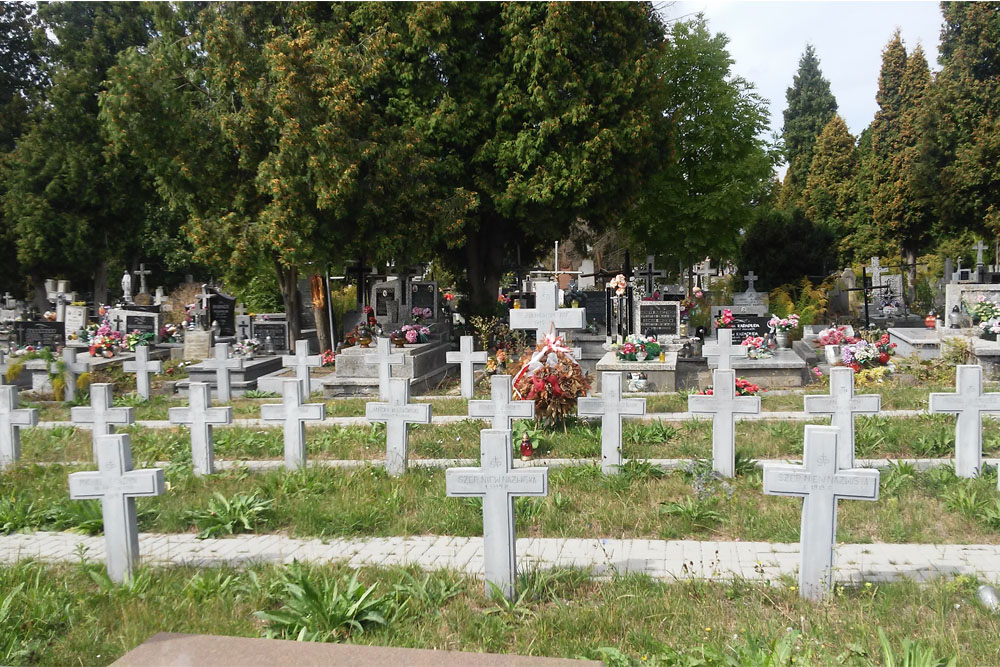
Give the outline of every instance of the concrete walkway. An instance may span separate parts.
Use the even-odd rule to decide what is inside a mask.
[[[317,540],[294,539],[278,535],[243,535],[219,539],[200,540],[189,534],[139,534],[140,552],[143,563],[156,565],[239,566],[254,563],[288,563],[295,560],[314,563],[343,562],[354,568],[369,565],[417,565],[425,569],[450,568],[481,576],[483,568],[483,538],[428,536]],[[523,538],[517,540],[518,569],[561,567],[591,568],[597,577],[635,572],[666,580],[693,578],[726,579],[734,576],[775,583],[781,575],[796,576],[799,562],[799,544],[744,542]],[[889,581],[904,578],[922,581],[938,576],[964,574],[1000,583],[1000,545],[858,544],[837,545],[835,578],[840,582]],[[63,532],[0,535],[0,562],[10,563],[29,558],[50,562],[78,562],[82,550],[85,558],[100,562],[104,559],[104,539]]]

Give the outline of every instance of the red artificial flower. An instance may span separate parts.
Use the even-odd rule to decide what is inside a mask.
[[[555,375],[551,375],[546,378],[546,382],[551,386],[553,395],[562,397],[563,393],[559,385],[559,378]]]
[[[878,359],[880,364],[884,365],[888,363],[890,356],[889,354],[882,352],[884,353],[880,353]]]
[[[850,366],[855,372],[859,372],[861,371],[861,367],[860,363],[856,362],[851,362]]]

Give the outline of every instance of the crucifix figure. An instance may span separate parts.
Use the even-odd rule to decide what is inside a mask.
[[[216,343],[214,357],[202,361],[201,365],[205,370],[216,370],[217,399],[226,404],[232,400],[230,371],[243,369],[243,359],[237,358],[229,359],[229,343]]]
[[[145,345],[138,345],[135,350],[135,359],[130,361],[125,361],[123,365],[123,371],[136,374],[137,394],[147,401],[150,399],[151,391],[151,375],[162,372],[162,361],[150,361],[149,356],[149,347]]]
[[[190,434],[194,475],[209,475],[214,473],[213,425],[227,425],[233,422],[233,410],[232,406],[210,408],[209,383],[191,382],[188,388],[188,407],[172,407],[168,409],[168,417],[171,424],[190,424]]]
[[[956,448],[955,474],[960,477],[977,477],[981,472],[982,442],[982,412],[1000,411],[1000,393],[983,393],[983,368],[978,365],[958,365],[956,369],[956,393],[930,393],[929,398],[929,412],[933,414],[938,413],[957,413],[955,436]]]
[[[163,470],[159,468],[139,470],[132,470],[132,460],[129,434],[100,435],[97,445],[98,471],[70,473],[69,478],[70,499],[101,499],[106,555],[106,568],[111,580],[120,583],[130,579],[139,555],[137,520],[134,498],[157,496],[164,493],[164,479]]]
[[[405,365],[404,355],[400,353],[392,353],[390,346],[390,339],[386,337],[379,337],[376,343],[376,350],[374,354],[370,353],[366,354],[366,363],[370,365],[378,365],[379,389],[379,396],[381,401],[387,401],[389,396],[389,384],[391,377],[391,366],[398,365]]]
[[[473,336],[460,336],[460,352],[448,351],[445,356],[448,364],[456,363],[460,365],[461,389],[461,396],[467,399],[472,399],[474,391],[474,363],[485,364],[488,359],[487,353],[483,351],[477,352],[473,351],[474,341]]]
[[[718,357],[717,366],[717,370],[732,370],[731,357],[741,358],[746,356],[746,347],[741,345],[734,345],[732,339],[732,329],[724,328],[716,329],[717,340],[713,342],[705,343],[703,347],[703,354],[706,358],[713,357]]]
[[[306,464],[306,444],[305,421],[322,421],[325,417],[325,403],[304,404],[301,389],[301,383],[297,380],[286,380],[282,382],[283,404],[270,404],[261,406],[261,420],[283,422],[284,454],[286,469],[291,470],[304,468]]]
[[[735,414],[760,414],[761,400],[759,396],[737,396],[735,392],[735,370],[714,370],[713,375],[713,393],[709,395],[688,395],[688,410],[695,414],[711,414],[713,423],[713,470],[726,477],[735,477]]]
[[[483,430],[481,434],[481,462],[478,468],[451,468],[446,471],[446,494],[450,497],[483,497],[483,549],[486,595],[492,596],[491,584],[500,590],[507,599],[513,600],[516,568],[514,496],[546,496],[548,492],[548,468],[520,469],[514,470],[512,465],[511,431]]]
[[[400,476],[405,472],[408,464],[408,441],[409,427],[411,423],[429,424],[431,420],[431,404],[409,404],[410,388],[408,379],[398,378],[390,381],[388,402],[382,403],[370,402],[366,404],[366,419],[371,422],[384,422],[386,426],[386,470],[392,476]]]
[[[533,419],[535,414],[535,405],[533,401],[525,400],[512,400],[512,377],[508,375],[496,375],[491,378],[491,400],[468,400],[468,412],[470,417],[491,418],[491,429],[511,431],[513,419]]]
[[[799,585],[801,597],[814,600],[821,599],[829,593],[832,585],[833,553],[836,538],[837,504],[840,499],[878,501],[880,473],[874,469],[838,469],[838,428],[830,426],[806,425],[805,433],[803,465],[769,464],[764,465],[763,488],[765,494],[803,497],[800,537],[800,556]]]
[[[541,282],[536,284],[536,307],[529,309],[514,309],[510,311],[510,329],[535,329],[536,343],[543,341],[553,327],[557,330],[564,329],[582,329],[586,327],[585,308],[560,308],[558,302],[558,285],[554,282]]]
[[[302,385],[304,396],[308,397],[311,393],[310,368],[317,368],[322,366],[322,357],[319,355],[309,355],[309,342],[306,340],[297,340],[295,347],[295,355],[283,355],[281,358],[283,367],[294,367],[296,372],[296,378]]]
[[[826,395],[813,395],[804,397],[804,412],[812,414],[831,414],[831,425],[839,429],[837,468],[842,469],[853,468],[855,464],[854,458],[855,450],[855,435],[854,422],[856,414],[877,415],[881,406],[881,395],[875,394],[856,396],[854,392],[854,369],[846,367],[835,367],[830,370],[830,393]]]
[[[654,255],[647,255],[645,267],[635,275],[644,280],[645,294],[648,296],[653,294],[657,277],[666,279],[666,270],[659,270],[655,268],[655,259]]]
[[[77,353],[75,349],[67,346],[62,349],[62,357],[64,364],[64,398],[66,402],[70,402],[75,401],[77,376],[89,372],[89,365],[85,362],[79,362]]]
[[[601,416],[601,426],[602,473],[607,474],[617,474],[622,463],[622,416],[644,416],[646,412],[646,399],[622,399],[622,372],[603,372],[601,382],[602,393],[600,397],[578,397],[578,415],[583,416]]]
[[[18,409],[19,402],[18,388],[13,385],[0,386],[0,471],[16,463],[20,457],[20,428],[26,426],[35,426],[38,422],[38,410],[34,408]]]
[[[145,269],[144,263],[140,263],[139,270],[135,271],[135,275],[139,277],[139,293],[147,293],[147,285],[146,276],[151,275],[152,271]]]
[[[756,292],[755,287],[755,283],[758,279],[754,272],[755,271],[750,270],[744,277],[747,283],[747,287],[746,292]]]
[[[127,426],[134,423],[134,412],[132,407],[113,407],[112,385],[104,383],[90,384],[90,407],[76,406],[71,408],[71,422],[75,425],[91,424],[94,457],[96,461],[98,452],[98,440],[100,436],[113,434],[115,425]]]

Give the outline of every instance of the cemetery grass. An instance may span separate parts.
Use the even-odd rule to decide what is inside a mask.
[[[389,477],[382,468],[310,468],[292,473],[283,470],[254,473],[238,467],[207,477],[193,477],[188,462],[180,461],[167,467],[168,492],[159,497],[137,499],[140,532],[198,534],[217,538],[235,532],[276,533],[305,538],[425,535],[481,536],[482,532],[481,499],[447,498],[443,469],[412,469],[399,478]],[[705,463],[669,473],[645,464],[630,464],[618,476],[603,476],[598,466],[576,466],[551,469],[548,497],[515,499],[518,535],[526,537],[734,540],[794,543],[798,541],[802,505],[799,499],[762,495],[760,473],[751,469],[735,480],[717,480]],[[920,473],[905,464],[884,472],[879,503],[841,502],[837,541],[849,543],[1000,543],[1000,500],[996,496],[996,472],[992,469],[979,479],[958,479],[948,466]],[[19,466],[0,474],[0,532],[43,530],[75,530],[93,534],[101,530],[100,502],[69,500],[66,475],[81,466]]]
[[[101,665],[110,663],[159,631],[253,637],[294,635],[299,628],[334,641],[375,645],[602,659],[613,665],[776,664],[842,664],[864,666],[884,664],[880,634],[898,655],[907,640],[917,642],[922,664],[938,664],[937,659],[954,656],[961,665],[998,664],[1000,657],[995,639],[1000,633],[1000,619],[975,602],[976,580],[971,578],[940,579],[921,585],[910,582],[839,587],[830,602],[815,604],[800,599],[790,580],[772,582],[755,579],[665,582],[638,575],[614,575],[604,580],[593,580],[585,570],[526,571],[518,577],[519,601],[504,606],[486,597],[480,580],[456,572],[393,568],[364,568],[356,573],[341,565],[254,566],[247,569],[140,568],[130,585],[110,586],[101,564],[88,562],[51,566],[29,561],[0,568],[0,587],[6,600],[0,619],[0,660],[6,664]],[[292,596],[288,586],[308,581],[322,592],[324,582],[344,586],[356,575],[381,619],[352,632],[336,620],[326,624],[320,615],[294,614],[286,626],[271,626],[255,612],[278,611]],[[328,604],[335,596],[319,593]]]

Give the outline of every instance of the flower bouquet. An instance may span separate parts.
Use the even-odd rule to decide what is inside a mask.
[[[411,315],[414,323],[420,324],[425,320],[430,319],[433,315],[433,311],[429,308],[424,307],[424,308],[418,306],[412,308]]]
[[[331,367],[335,365],[335,354],[329,349],[321,354],[322,367]]]
[[[764,337],[756,336],[749,336],[742,341],[741,345],[747,348],[746,351],[748,358],[757,359],[771,358],[774,354],[771,348]]]
[[[737,377],[735,380],[735,390],[737,395],[742,396],[755,396],[764,391],[761,387],[742,378]],[[710,386],[707,388],[697,393],[700,395],[714,395],[714,388]]]
[[[847,326],[834,326],[821,331],[814,340],[815,347],[824,347],[830,345],[841,345],[848,339],[847,330]]]
[[[407,324],[396,330],[392,331],[390,337],[398,346],[402,347],[403,342],[412,344],[429,342],[430,329],[424,325],[418,324]]]
[[[659,355],[662,347],[657,343],[655,337],[645,337],[631,333],[622,343],[615,343],[608,346],[608,349],[615,351],[619,360],[628,361],[633,361],[658,360]]]
[[[234,353],[239,356],[249,359],[252,359],[256,351],[260,349],[262,344],[257,338],[248,338],[234,345]]]
[[[981,330],[980,337],[987,340],[996,341],[999,333],[1000,335],[1000,318],[994,318],[980,322],[979,326]]]
[[[780,318],[773,314],[771,318],[768,322],[768,326],[778,332],[786,333],[798,328],[800,316],[794,313],[785,318]]]
[[[715,323],[717,329],[722,328],[730,328],[734,320],[734,317],[731,309],[723,309],[723,310],[720,316],[716,318]]]
[[[176,324],[166,324],[162,326],[161,325],[160,334],[161,341],[165,343],[180,343],[183,333],[183,329]]]
[[[617,274],[608,284],[609,287],[614,289],[616,296],[621,296],[625,294],[628,282],[623,274]]]
[[[858,372],[865,368],[872,368],[890,365],[891,358],[895,353],[896,343],[889,343],[889,335],[885,332],[873,342],[861,339],[846,345],[842,348],[841,357],[842,363]]]
[[[154,336],[152,332],[141,332],[137,330],[133,330],[132,332],[125,335],[124,340],[124,347],[129,351],[135,351],[136,347],[141,346],[147,346],[153,343]]]
[[[974,304],[970,304],[963,300],[963,305],[973,318],[974,323],[981,323],[996,319],[1000,319],[1000,305],[990,300],[984,295],[980,294]]]
[[[102,356],[108,358],[113,356],[116,348],[120,347],[123,343],[123,337],[120,332],[112,330],[110,322],[106,314],[100,325],[89,325],[87,331],[89,352],[91,356]]]
[[[516,399],[535,401],[536,416],[555,421],[575,412],[578,397],[586,395],[591,385],[591,380],[582,370],[561,337],[551,333],[521,357],[521,367],[513,381],[513,392]]]

